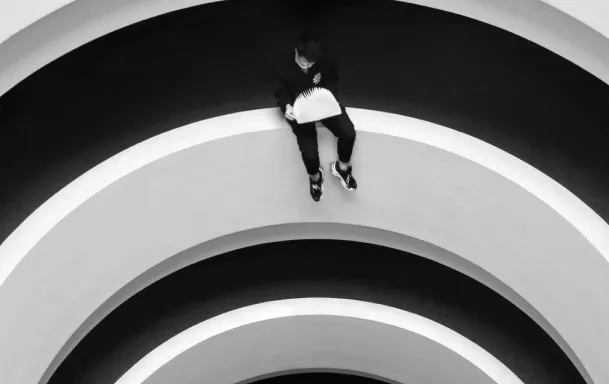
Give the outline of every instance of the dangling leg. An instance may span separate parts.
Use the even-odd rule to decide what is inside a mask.
[[[352,167],[350,162],[356,138],[356,132],[353,124],[346,112],[345,106],[341,106],[343,114],[326,119],[321,122],[338,138],[337,150],[338,154],[338,161],[331,164],[332,173],[341,180],[341,182],[346,189],[352,191],[357,188],[357,183],[352,174]]]
[[[301,153],[306,170],[310,177],[318,177],[318,169],[320,165],[318,149],[317,132],[314,123],[302,124],[298,124],[294,122],[289,122],[296,137],[298,146]]]
[[[314,123],[300,124],[288,120],[296,137],[298,145],[302,155],[303,162],[310,179],[310,192],[312,197],[315,201],[319,201],[323,194],[323,170],[321,169],[318,150],[317,131]]]

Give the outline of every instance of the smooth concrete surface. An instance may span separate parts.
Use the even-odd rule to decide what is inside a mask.
[[[606,20],[609,20],[609,2],[602,0],[588,0],[584,1],[562,0],[541,0],[544,2],[562,11],[568,15],[579,20],[601,33],[606,37],[609,38],[609,25]]]
[[[56,11],[66,5],[74,2],[76,0],[48,0],[44,1],[36,0],[25,0],[19,1],[5,0],[0,2],[0,43],[4,41],[14,34]],[[568,0],[540,0],[549,5],[580,21],[601,33],[605,36],[609,38],[609,32],[606,21],[609,16],[609,4],[602,0],[584,0],[576,2]]]
[[[278,372],[275,374],[250,379],[236,384],[248,384],[252,383],[265,384],[307,384],[313,382],[331,382],[335,384],[378,384],[382,383],[391,384],[400,384],[398,383],[392,383],[388,380],[364,374],[360,372],[322,369],[316,369],[314,370],[299,370]]]
[[[229,115],[200,122],[159,136],[120,154],[84,175],[42,207],[2,248],[1,260],[18,254],[13,266],[2,265],[7,278],[0,290],[0,311],[10,315],[0,318],[0,338],[6,340],[0,353],[0,371],[5,382],[36,383],[64,344],[98,307],[133,279],[179,252],[221,236],[258,227],[301,222],[320,222],[359,225],[404,234],[448,250],[485,270],[512,289],[540,313],[581,360],[584,377],[589,373],[592,382],[601,383],[609,378],[609,369],[604,362],[604,351],[609,338],[609,310],[603,305],[609,286],[609,266],[597,241],[584,226],[600,235],[608,228],[573,196],[539,172],[503,152],[463,134],[418,120],[378,112],[348,109],[359,130],[353,162],[361,188],[350,194],[329,176],[324,199],[318,205],[311,200],[302,162],[293,137],[275,108]],[[321,135],[322,163],[326,165],[334,158],[334,141]],[[583,224],[564,214],[570,210],[588,219]],[[564,205],[552,205],[551,195]],[[397,164],[400,168],[388,168],[386,164]]]
[[[194,326],[170,339],[134,365],[116,384],[130,384],[195,383],[203,381],[207,383],[230,384],[281,371],[317,368],[356,371],[402,383],[418,383],[441,384],[449,382],[479,384],[523,384],[520,379],[491,354],[461,335],[431,320],[399,309],[362,301],[324,298],[302,298],[268,302],[231,311]]]
[[[582,367],[562,339],[532,307],[512,290],[485,271],[462,258],[438,247],[404,235],[380,230],[375,228],[332,223],[296,223],[258,228],[221,237],[181,252],[134,279],[104,303],[73,335],[48,369],[39,384],[102,384],[113,383],[142,358],[169,339],[195,325],[224,313],[259,303],[303,297],[329,297],[370,302],[400,309],[435,321],[463,335],[493,355],[526,383],[551,384],[581,384],[586,382],[575,367]]]
[[[224,1],[162,15],[133,25],[100,38],[64,56],[33,74],[0,98],[0,124],[4,129],[0,159],[3,181],[0,196],[0,243],[4,241],[28,216],[60,190],[92,168],[124,150],[157,135],[194,122],[231,113],[273,107],[273,68],[291,57],[293,42],[305,23],[314,23],[322,35],[328,54],[334,55],[341,68],[340,94],[346,106],[383,111],[416,118],[443,125],[485,141],[525,161],[566,187],[609,222],[609,166],[605,156],[609,118],[609,86],[565,59],[521,37],[473,19],[438,10],[397,1],[349,0],[349,7],[341,7],[345,0],[309,0],[316,15],[298,13],[297,3],[278,0]]]
[[[25,28],[21,25],[13,25],[4,34],[20,29],[19,33],[0,44],[0,96],[28,76],[52,61],[86,43],[111,32],[142,20],[169,12],[211,2],[203,0],[110,0],[106,1],[92,0],[80,0],[71,2]],[[609,84],[609,38],[593,28],[599,25],[599,8],[578,6],[577,17],[590,21],[588,25],[564,13],[571,11],[573,7],[562,6],[560,11],[547,3],[537,0],[512,0],[508,2],[501,0],[413,0],[412,3],[459,14],[488,23],[516,34],[536,43],[566,58]],[[59,0],[54,6],[50,4],[44,7],[10,6],[5,18],[27,23],[60,5]],[[33,16],[24,16],[29,8],[38,12]],[[37,2],[28,0],[28,6]],[[592,2],[596,0],[581,0],[585,1]]]
[[[48,0],[44,1],[32,0],[19,1],[9,0],[2,0],[0,3],[0,44],[15,34],[67,4],[75,0]]]

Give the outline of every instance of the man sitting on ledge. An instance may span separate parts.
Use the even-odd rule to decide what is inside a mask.
[[[300,150],[306,170],[310,178],[310,192],[314,201],[319,201],[323,195],[324,172],[319,160],[317,136],[315,122],[300,124],[296,121],[293,106],[295,100],[303,91],[316,87],[322,87],[328,89],[338,101],[338,82],[339,78],[336,66],[323,58],[321,43],[315,38],[303,33],[297,41],[294,55],[290,59],[277,73],[279,83],[274,93],[278,105],[281,109],[295,136]],[[338,139],[338,161],[330,163],[330,170],[340,181],[347,190],[354,191],[357,187],[357,183],[352,174],[352,168],[350,161],[356,137],[356,132],[353,124],[346,112],[345,107],[339,102],[342,114],[320,120]]]

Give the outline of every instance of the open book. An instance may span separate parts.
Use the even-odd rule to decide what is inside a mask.
[[[307,90],[301,93],[296,99],[293,107],[296,120],[299,124],[317,121],[330,117],[340,115],[342,112],[339,104],[332,93],[327,89],[318,87]]]

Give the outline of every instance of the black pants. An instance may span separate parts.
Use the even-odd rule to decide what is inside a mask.
[[[301,152],[305,167],[309,175],[314,175],[318,173],[320,165],[317,137],[317,132],[314,122],[302,124],[298,124],[295,120],[286,120],[292,128],[292,130],[296,137],[299,148]],[[341,105],[342,114],[321,120],[321,121],[338,139],[337,151],[339,160],[345,163],[350,161],[356,137],[356,132],[353,124],[346,112],[345,107]]]

